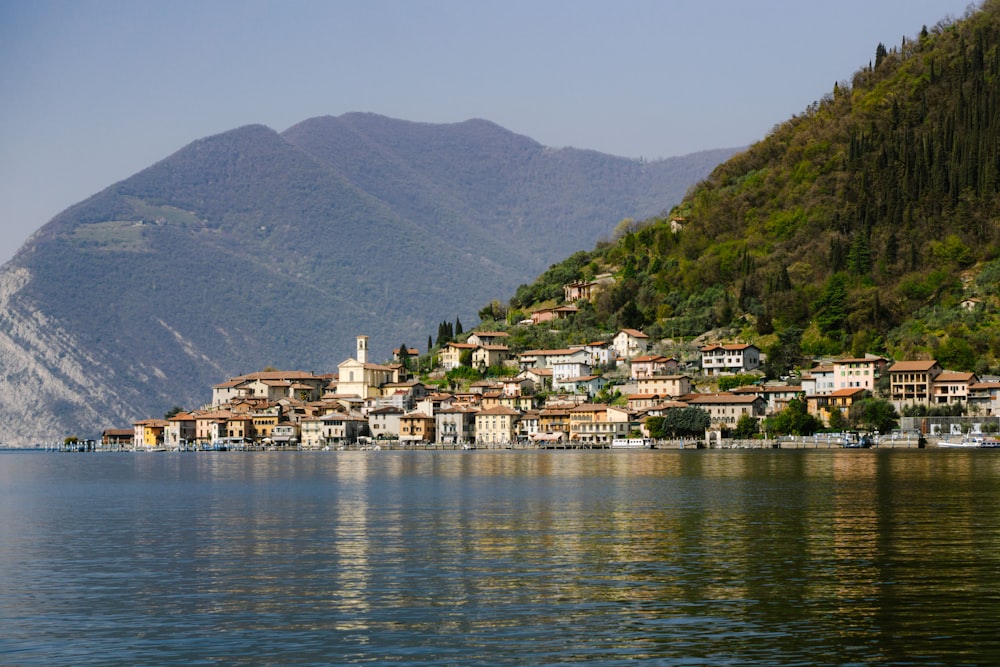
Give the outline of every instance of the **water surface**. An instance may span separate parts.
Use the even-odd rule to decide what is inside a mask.
[[[737,451],[540,451],[243,453],[0,453],[0,665],[249,664],[589,664],[732,665],[1000,665],[1000,452],[909,450]]]

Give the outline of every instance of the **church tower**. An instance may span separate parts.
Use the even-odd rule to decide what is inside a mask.
[[[364,335],[359,335],[356,339],[357,343],[356,344],[357,349],[356,356],[357,361],[363,364],[368,364],[368,336]]]

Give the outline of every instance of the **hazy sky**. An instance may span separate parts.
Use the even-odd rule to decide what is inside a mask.
[[[447,123],[482,117],[548,146],[586,148],[623,156],[652,159],[753,143],[872,61],[879,41],[891,48],[947,17],[962,17],[968,0],[491,0],[274,0],[0,0],[0,263],[8,260],[28,236],[65,208],[175,152],[193,140],[256,122],[280,131],[310,117],[364,110],[406,120]]]

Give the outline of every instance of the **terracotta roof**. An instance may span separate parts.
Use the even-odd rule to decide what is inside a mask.
[[[975,377],[974,373],[945,371],[936,376],[935,383],[952,382],[969,382]]]
[[[722,345],[715,344],[702,347],[701,351],[705,352],[720,349],[732,351],[741,351],[752,347],[756,349],[756,346],[751,344],[726,344]]]
[[[696,394],[683,397],[684,402],[691,404],[709,404],[713,403],[718,404],[742,404],[751,403],[757,400],[764,400],[756,395],[713,394]]]
[[[586,403],[570,408],[570,412],[600,412],[608,410],[608,404],[591,403]]]
[[[478,414],[487,416],[492,415],[515,415],[520,416],[521,412],[504,406],[497,406],[495,407],[480,411]]]
[[[623,329],[618,333],[625,333],[630,336],[636,338],[648,338],[648,336],[642,332],[634,329]]]
[[[904,372],[927,371],[931,370],[938,362],[935,360],[919,360],[915,361],[901,361],[897,362],[890,367],[889,372]]]
[[[833,391],[827,396],[844,397],[854,396],[856,395],[868,391],[864,388],[860,387],[851,387],[847,388],[844,388]]]

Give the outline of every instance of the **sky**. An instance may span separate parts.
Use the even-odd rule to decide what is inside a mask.
[[[0,263],[8,261],[29,236],[62,210],[174,153],[194,140],[256,122],[280,131],[311,117],[361,111],[412,121],[446,124],[481,117],[551,147],[573,147],[650,160],[751,144],[869,64],[880,41],[890,48],[947,18],[961,18],[970,6],[968,0],[601,0],[0,0]]]

